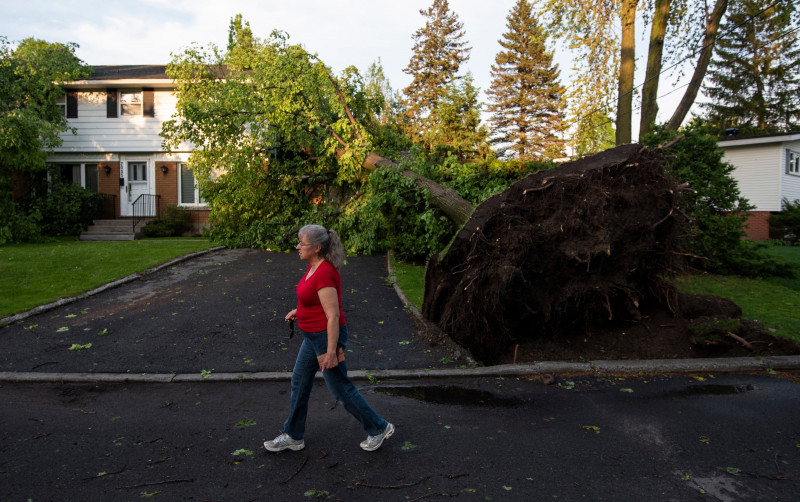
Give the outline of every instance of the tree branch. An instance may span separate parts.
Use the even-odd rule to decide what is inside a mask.
[[[707,21],[706,29],[701,50],[696,67],[689,85],[676,109],[666,127],[666,130],[677,130],[680,126],[688,113],[696,98],[705,75],[712,56],[717,34],[721,20],[728,6],[728,0],[717,0],[715,7],[710,17]]]

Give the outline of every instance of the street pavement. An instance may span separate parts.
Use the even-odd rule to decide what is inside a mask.
[[[445,344],[433,346],[417,333],[415,320],[386,279],[385,257],[351,257],[343,272],[343,303],[353,337],[348,347],[348,369],[369,403],[398,429],[378,452],[363,452],[357,445],[366,435],[317,380],[312,396],[304,451],[270,454],[261,445],[278,434],[289,407],[289,373],[300,339],[290,337],[282,317],[293,305],[294,284],[304,268],[294,255],[248,250],[220,250],[164,267],[83,298],[20,318],[0,330],[0,501],[198,500],[203,501],[296,500],[507,500],[560,501],[585,500],[798,500],[800,485],[800,360],[789,358],[700,361],[551,362],[489,368],[473,367]]]

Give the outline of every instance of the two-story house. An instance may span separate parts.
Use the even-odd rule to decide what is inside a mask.
[[[193,174],[186,163],[192,146],[183,144],[177,151],[166,152],[159,135],[163,122],[172,117],[177,100],[175,86],[165,72],[165,66],[151,65],[127,65],[123,66],[95,66],[89,79],[64,84],[66,94],[60,103],[75,134],[69,132],[62,134],[63,144],[48,157],[48,163],[58,166],[60,175],[90,190],[106,194],[110,209],[105,217],[128,219],[134,216],[155,217],[163,206],[176,206],[189,210],[194,231],[199,231],[206,222],[209,212],[197,188]]]
[[[746,232],[749,239],[756,240],[782,237],[778,235],[769,236],[769,217],[771,213],[782,211],[782,200],[794,201],[800,198],[800,132],[782,134],[748,137],[740,137],[732,136],[718,142],[718,146],[724,151],[723,159],[736,167],[731,176],[737,180],[741,193],[755,208],[750,215],[747,224]]]

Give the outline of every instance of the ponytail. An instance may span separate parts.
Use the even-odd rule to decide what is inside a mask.
[[[323,258],[329,262],[338,270],[344,262],[346,255],[343,245],[337,233],[331,229],[326,229],[319,225],[304,225],[298,232],[298,237],[303,234],[311,245],[321,247],[320,254]]]

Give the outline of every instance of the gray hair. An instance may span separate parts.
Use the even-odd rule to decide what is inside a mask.
[[[330,263],[338,270],[343,263],[346,257],[346,253],[338,235],[333,229],[326,229],[320,225],[310,224],[302,227],[298,232],[298,237],[305,236],[309,244],[314,247],[319,246],[321,247],[319,254]]]

